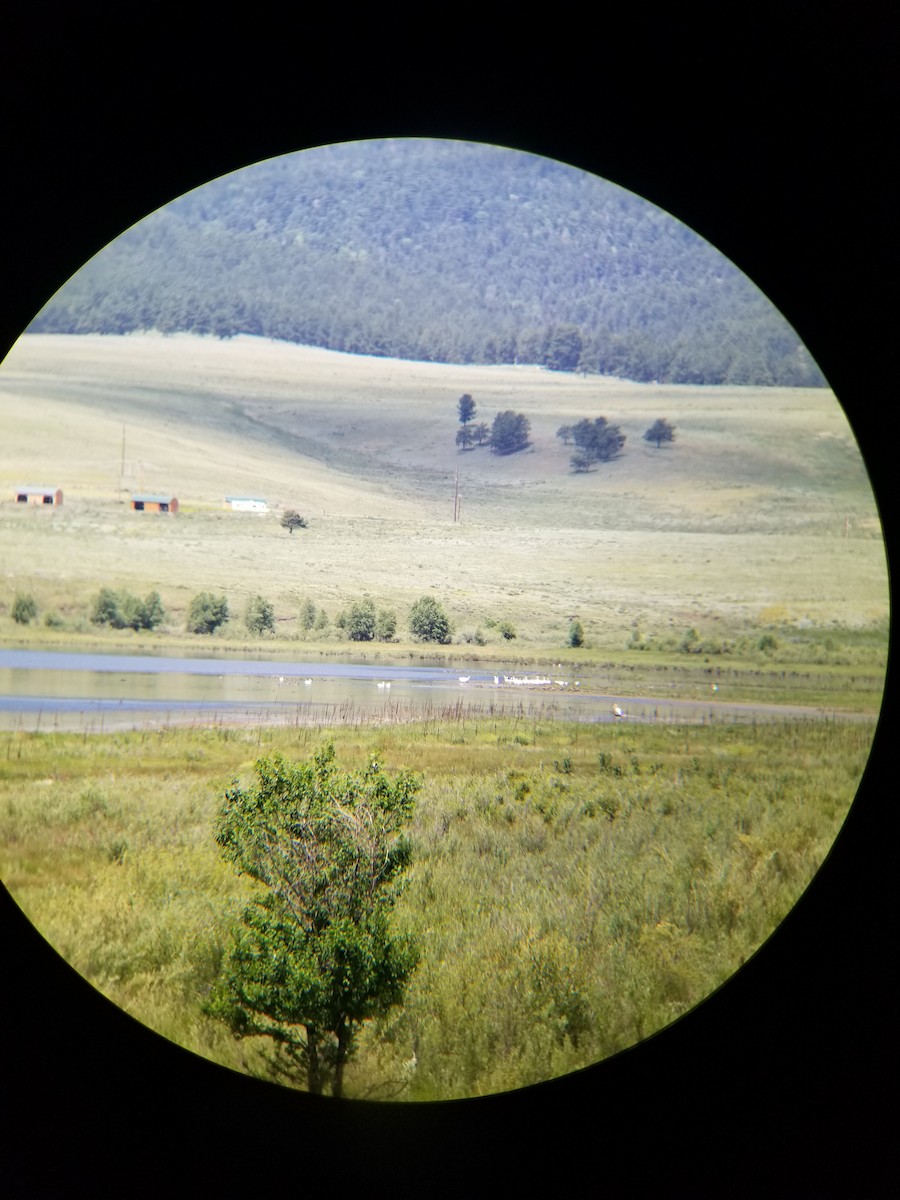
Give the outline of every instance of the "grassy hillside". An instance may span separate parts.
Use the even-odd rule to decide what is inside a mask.
[[[769,624],[862,625],[887,620],[886,567],[878,517],[862,461],[841,408],[827,390],[664,387],[551,373],[536,368],[456,367],[353,356],[248,338],[228,342],[194,337],[29,335],[21,339],[0,369],[0,401],[5,437],[0,473],[0,548],[8,589],[32,590],[42,606],[75,615],[102,583],[142,591],[157,587],[177,625],[193,592],[224,589],[237,604],[258,591],[274,601],[281,629],[291,633],[301,595],[332,612],[363,591],[402,610],[424,592],[438,595],[461,631],[497,617],[517,623],[519,642],[561,646],[570,617],[577,614],[595,643],[619,646],[637,625],[644,634],[696,629],[719,637]],[[464,391],[474,396],[479,421],[512,407],[531,421],[532,445],[523,453],[497,458],[485,448],[456,452],[456,401]],[[601,415],[620,425],[628,440],[619,459],[575,475],[556,431],[563,423]],[[59,511],[21,511],[12,490],[25,482],[61,485],[66,501]],[[183,506],[176,518],[156,518],[129,512],[130,490],[171,491]],[[225,512],[223,496],[265,495],[273,512],[263,516]],[[676,425],[675,445],[658,451],[641,434],[660,415]],[[311,527],[291,536],[278,526],[282,508],[297,507]],[[461,494],[461,521],[452,522],[456,470]]]

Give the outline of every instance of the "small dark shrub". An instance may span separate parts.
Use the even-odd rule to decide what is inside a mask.
[[[699,643],[699,636],[696,629],[692,628],[685,631],[679,644],[679,648],[682,652],[689,653],[698,652],[700,648]]]
[[[33,597],[26,593],[16,593],[12,604],[11,613],[12,618],[17,624],[26,625],[37,617],[37,606]]]

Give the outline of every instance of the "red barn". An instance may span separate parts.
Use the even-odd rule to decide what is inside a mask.
[[[133,511],[164,513],[176,513],[178,509],[178,499],[169,495],[133,494],[131,498],[131,507]]]
[[[29,485],[16,489],[15,499],[18,504],[36,505],[44,505],[58,507],[63,504],[63,494],[60,488]]]

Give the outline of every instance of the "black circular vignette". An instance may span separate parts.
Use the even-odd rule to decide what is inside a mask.
[[[327,142],[378,136],[427,135],[487,141],[558,158],[617,182],[684,220],[744,270],[794,325],[848,413],[868,467],[891,545],[890,476],[882,404],[891,401],[889,288],[896,267],[888,208],[893,172],[889,24],[869,13],[762,16],[737,31],[648,16],[600,35],[569,27],[557,46],[541,27],[484,40],[478,29],[416,36],[407,50],[394,29],[332,30],[330,42],[263,9],[246,30],[235,19],[150,3],[137,15],[100,4],[61,14],[15,8],[7,18],[10,67],[0,82],[5,111],[3,352],[72,272],[123,229],[182,192],[253,161]],[[889,740],[895,704],[890,674],[883,717],[859,796],[827,861],[798,905],[757,955],[715,995],[661,1034],[603,1064],[523,1092],[458,1103],[411,1106],[324,1102],[257,1082],[198,1059],[149,1032],[93,991],[35,932],[5,891],[1,891],[3,1063],[0,1180],[5,1195],[133,1194],[244,1193],[264,1180],[302,1190],[323,1184],[379,1195],[402,1188],[468,1191],[581,1187],[625,1195],[889,1196],[887,1096],[896,1080],[895,1006],[888,981],[895,938]]]

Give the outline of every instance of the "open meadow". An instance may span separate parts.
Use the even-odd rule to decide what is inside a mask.
[[[887,658],[889,603],[884,539],[864,464],[842,411],[829,390],[661,386],[517,367],[452,366],[358,357],[242,337],[23,336],[0,368],[4,452],[0,461],[0,638],[5,646],[279,657],[304,663],[318,656],[548,665],[629,696],[706,697],[818,708],[807,721],[782,714],[763,724],[604,724],[499,715],[462,704],[426,720],[281,727],[241,724],[94,733],[0,731],[0,875],[33,924],[88,981],[143,1023],[200,1055],[264,1078],[273,1071],[265,1044],[233,1041],[203,1010],[248,888],[218,857],[212,823],[226,787],[249,779],[258,756],[307,757],[327,739],[353,769],[376,757],[390,774],[410,769],[423,781],[410,833],[413,865],[395,919],[422,947],[404,1006],[366,1026],[346,1080],[347,1096],[428,1101],[493,1093],[551,1078],[613,1055],[673,1021],[722,984],[758,949],[804,891],[836,838],[863,774],[881,701]],[[508,457],[456,449],[457,399],[471,394],[481,421],[512,408],[531,422],[531,446]],[[627,436],[621,455],[584,473],[573,472],[559,427],[603,415]],[[159,596],[166,616],[154,630],[101,629],[89,620],[100,587]],[[336,618],[362,596],[398,616],[392,640],[352,642]],[[428,595],[445,607],[454,631],[447,645],[417,642],[406,627],[411,605]],[[184,631],[190,599],[203,590],[226,595],[232,618],[213,635]],[[274,605],[275,632],[255,635],[240,620],[247,601],[259,594]],[[131,512],[132,491],[177,496],[177,515]],[[17,504],[16,489],[31,483],[63,489],[61,507]],[[676,426],[675,444],[658,450],[641,435],[660,416]],[[265,497],[268,513],[228,511],[225,496]],[[284,510],[297,509],[309,525],[290,534],[279,522]],[[36,617],[15,620],[14,596],[33,597]],[[309,601],[326,620],[310,628],[300,618]],[[583,626],[583,644],[569,644],[573,621]]]
[[[40,619],[29,627],[5,625],[11,641],[47,636],[40,620],[62,633],[91,631],[84,618],[100,585],[161,593],[169,636],[182,632],[190,597],[204,588],[227,594],[234,614],[256,593],[275,604],[277,638],[295,639],[300,601],[307,597],[331,616],[363,594],[398,611],[397,643],[409,642],[405,614],[418,597],[431,594],[447,608],[458,644],[498,641],[491,622],[511,621],[517,636],[504,650],[527,654],[562,649],[573,616],[582,622],[588,649],[672,648],[689,628],[714,649],[743,636],[749,649],[764,629],[793,638],[813,628],[836,644],[846,631],[869,631],[884,646],[888,619],[887,571],[879,518],[865,468],[843,412],[827,389],[662,387],[520,367],[449,366],[353,356],[242,337],[231,340],[146,334],[121,337],[34,335],[22,337],[0,369],[0,401],[5,437],[0,472],[0,554],[8,590],[0,605],[8,613],[15,590],[35,596]],[[531,422],[530,449],[507,456],[455,449],[456,400],[471,393],[481,420],[513,407]],[[577,475],[556,429],[600,414],[620,425],[627,440],[619,458]],[[25,483],[53,484],[65,492],[61,509],[21,511],[13,490]],[[180,511],[168,519],[129,511],[131,491],[167,492],[179,499]],[[676,443],[658,450],[641,436],[660,415],[676,426]],[[225,511],[225,495],[264,496],[268,514]],[[310,526],[290,536],[278,523],[285,507],[302,512]],[[452,519],[458,470],[461,519]]]
[[[423,781],[410,833],[414,864],[395,916],[400,928],[418,938],[423,954],[402,1008],[367,1027],[345,1085],[348,1097],[428,1101],[482,1095],[545,1080],[607,1058],[665,1026],[724,983],[761,945],[801,895],[835,839],[859,782],[871,742],[872,724],[813,721],[736,728],[584,726],[502,719],[439,718],[389,729],[350,728],[168,730],[99,736],[0,734],[0,874],[30,919],[58,951],[102,993],[164,1037],[233,1069],[272,1078],[272,1062],[263,1038],[237,1043],[201,1007],[218,972],[247,886],[217,855],[212,819],[231,780],[249,781],[256,757],[276,753],[303,759],[330,738],[341,764],[359,768],[376,755],[390,773],[411,768]]]

